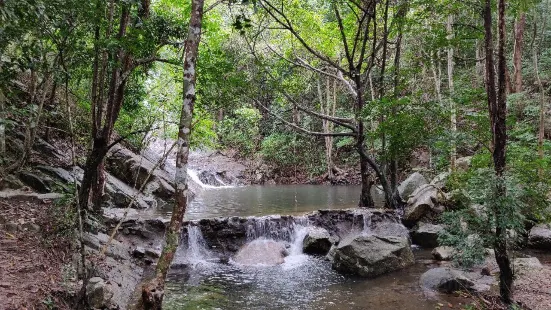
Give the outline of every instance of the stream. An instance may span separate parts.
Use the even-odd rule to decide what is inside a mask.
[[[199,229],[190,228],[187,241],[181,245],[167,280],[167,292],[164,303],[164,309],[353,309],[435,309],[439,303],[456,305],[467,302],[464,298],[448,295],[425,296],[418,283],[419,275],[434,266],[430,251],[415,249],[416,263],[411,267],[373,279],[366,279],[342,275],[332,270],[330,262],[323,257],[310,256],[302,253],[302,242],[307,223],[298,222],[291,227],[292,239],[285,241],[289,253],[282,264],[273,266],[241,264],[232,260],[220,261],[206,246]],[[208,188],[202,191],[191,204],[186,215],[186,219],[196,219],[225,216],[261,216],[275,214],[285,215],[298,214],[320,209],[339,209],[356,207],[360,187],[348,186],[330,186],[296,185],[292,186],[259,186]],[[252,229],[250,242],[269,242],[274,233],[261,227]],[[171,212],[168,207],[160,211],[165,216]]]

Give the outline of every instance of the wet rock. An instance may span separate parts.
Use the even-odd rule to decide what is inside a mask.
[[[434,248],[438,246],[438,234],[445,228],[441,225],[437,225],[425,223],[420,223],[417,229],[413,233],[412,239],[413,243],[425,248]]]
[[[307,254],[311,254],[326,255],[329,251],[332,245],[337,242],[337,239],[331,236],[329,232],[326,229],[318,227],[309,227],[308,232],[304,238],[303,245],[303,252]]]
[[[414,258],[408,238],[404,238],[389,236],[361,235],[341,242],[335,252],[332,266],[336,270],[346,274],[353,274],[371,278],[397,270],[404,268],[414,263]]]
[[[437,246],[439,247],[434,248],[432,252],[431,253],[434,258],[435,259],[441,261],[450,261],[452,258],[454,253],[454,249],[453,247],[445,246]]]
[[[441,267],[428,270],[428,271],[421,275],[420,280],[420,284],[423,289],[432,291],[436,291],[444,293],[452,293],[456,291],[484,292],[489,290],[491,285],[495,283],[495,279],[490,276],[482,276],[474,273],[470,273],[449,267]]]
[[[423,219],[429,219],[438,215],[444,211],[444,207],[439,203],[444,199],[439,193],[438,189],[432,185],[427,184],[423,185],[413,192],[409,199],[408,199],[403,220],[407,225],[413,225]]]
[[[98,277],[92,277],[89,281],[86,287],[86,296],[88,303],[90,307],[100,309],[108,307],[113,296],[113,292],[109,288],[102,278]]]
[[[236,263],[246,265],[269,265],[267,266],[282,264],[287,252],[284,243],[265,239],[257,239],[247,244],[240,249],[234,257],[233,259]]]
[[[403,199],[408,199],[409,196],[417,189],[421,186],[426,184],[428,183],[424,176],[417,172],[416,172],[411,175],[398,186],[398,190],[400,195]]]
[[[528,243],[529,247],[539,249],[551,251],[551,224],[541,224],[536,226],[535,226],[530,230],[528,238]]]
[[[472,160],[472,156],[467,156],[465,157],[457,158],[456,161],[456,169],[460,171],[466,171],[470,168]]]
[[[155,258],[159,258],[161,255],[161,250],[155,249],[149,249],[149,248],[145,250],[145,254],[148,256]]]

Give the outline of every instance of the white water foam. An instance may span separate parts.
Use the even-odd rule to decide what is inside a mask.
[[[228,185],[221,180],[218,176],[215,176],[215,179],[221,184],[223,184],[221,186],[217,186],[206,184],[202,182],[198,175],[198,172],[192,169],[188,169],[187,171],[188,175],[189,176],[191,181],[195,183],[204,189],[215,189],[228,188],[232,188],[236,187],[232,185]]]

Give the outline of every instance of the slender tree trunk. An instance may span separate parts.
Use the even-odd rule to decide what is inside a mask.
[[[1,88],[0,89],[0,157],[5,158],[6,148],[6,146],[5,123],[7,119],[5,111],[6,107],[5,108],[5,103],[6,99],[3,92]],[[0,163],[3,164],[5,163]]]
[[[523,40],[526,18],[525,13],[521,13],[515,24],[515,33],[514,50],[513,59],[514,73],[514,77],[513,92],[523,92],[522,77],[522,66]]]
[[[456,105],[453,98],[454,92],[453,69],[454,71],[454,59],[453,61],[454,50],[450,41],[454,38],[453,31],[453,15],[449,15],[447,21],[447,29],[448,35],[447,37],[449,46],[447,52],[447,65],[448,83],[451,117],[450,115],[451,126],[450,130],[452,135],[451,139],[450,148],[450,171],[455,171],[457,154],[456,140],[457,128],[457,116]]]
[[[187,206],[188,191],[187,172],[187,168],[191,135],[193,111],[196,97],[196,68],[199,44],[200,42],[202,21],[204,4],[204,0],[193,0],[188,35],[186,42],[186,53],[184,62],[183,93],[184,95],[178,137],[178,149],[176,165],[176,189],[175,198],[176,204],[174,208],[169,226],[166,233],[166,242],[157,265],[155,277],[143,286],[142,295],[143,307],[146,309],[161,309],[164,292],[164,287],[167,273],[175,255],[180,239],[182,223]]]
[[[506,123],[506,94],[507,90],[506,75],[506,62],[504,53],[505,47],[505,0],[499,0],[498,5],[498,90],[496,95],[492,40],[492,33],[491,29],[492,23],[491,0],[486,0],[484,14],[485,40],[488,101],[493,139],[493,159],[495,172],[497,179],[495,186],[494,193],[497,201],[499,197],[507,195],[506,191],[503,173],[506,165],[506,144],[507,140]],[[495,257],[500,270],[500,294],[504,303],[511,304],[511,294],[513,279],[513,273],[511,268],[507,250],[506,227],[502,224],[506,221],[502,206],[496,205],[493,211],[496,219],[495,235],[494,244]]]
[[[540,160],[544,160],[544,147],[543,147],[545,132],[545,93],[543,85],[540,76],[539,72],[538,49],[534,45],[532,49],[533,53],[534,70],[536,75],[536,80],[540,94],[540,102],[539,107],[540,109],[539,113],[538,136],[538,156]],[[538,169],[538,175],[543,178],[543,170],[540,166]],[[534,34],[534,39],[537,32],[535,29]]]

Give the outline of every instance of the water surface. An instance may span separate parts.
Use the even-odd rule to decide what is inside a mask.
[[[192,220],[206,218],[232,216],[259,216],[277,214],[286,215],[300,214],[321,209],[341,209],[357,207],[360,193],[360,186],[303,185],[285,185],[263,186],[254,186],[211,188],[201,190],[192,201],[186,212],[186,220]],[[168,205],[158,209],[161,214],[166,215],[170,214],[172,205]]]

